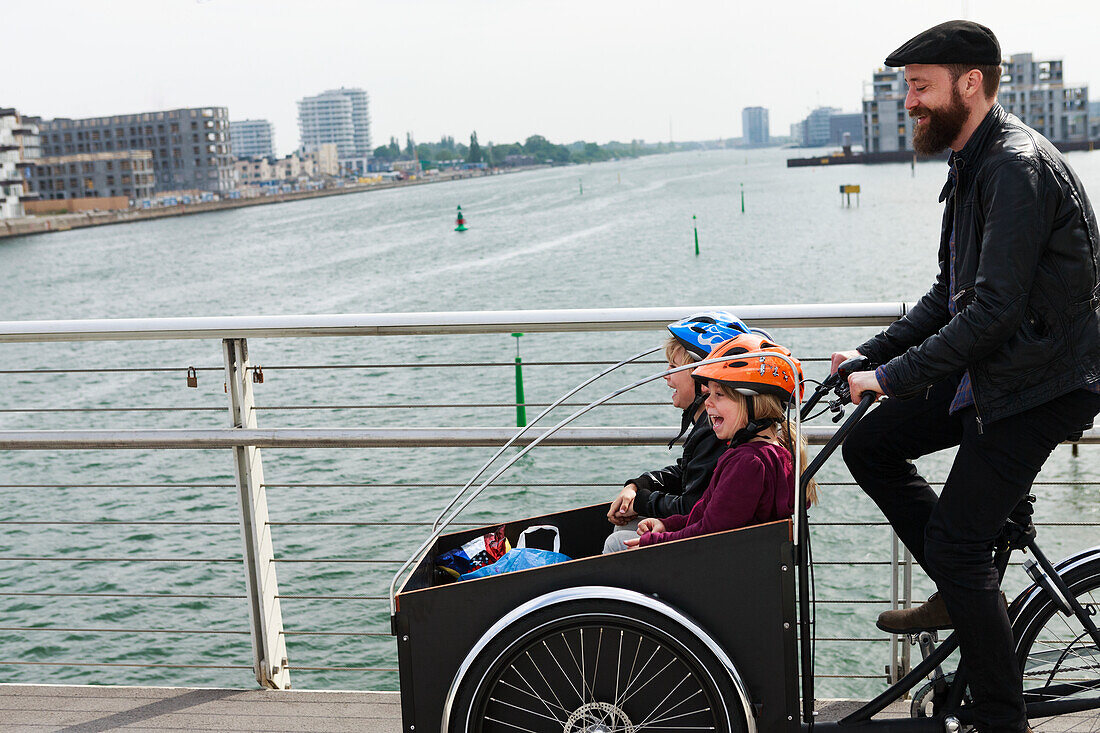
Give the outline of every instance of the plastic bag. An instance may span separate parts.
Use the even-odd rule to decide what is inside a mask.
[[[505,555],[495,562],[472,572],[462,575],[458,580],[465,580],[485,577],[538,567],[567,561],[573,559],[563,554],[556,552],[531,548],[517,548],[508,551]]]
[[[498,561],[511,548],[505,536],[505,527],[502,525],[492,532],[464,543],[460,548],[443,553],[436,558],[436,568],[442,571],[452,578],[456,578]]]

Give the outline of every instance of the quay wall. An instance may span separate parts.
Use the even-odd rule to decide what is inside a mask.
[[[434,183],[506,173],[513,173],[547,167],[543,165],[518,167],[490,172],[480,171],[458,171],[416,180],[350,185],[339,188],[283,193],[267,196],[164,206],[146,209],[100,210],[0,220],[0,238],[41,234],[87,227],[127,223],[293,201]],[[80,198],[59,202],[39,202],[62,204],[71,209],[79,207]]]

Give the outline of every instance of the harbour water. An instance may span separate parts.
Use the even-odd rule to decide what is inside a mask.
[[[935,277],[943,163],[785,169],[786,150],[682,153],[9,240],[0,243],[0,320],[14,320],[838,302],[914,301]],[[226,451],[74,451],[0,453],[0,681],[219,686],[252,685],[232,465]],[[429,520],[491,452],[465,449],[266,450],[264,458],[281,595],[295,688],[396,689],[396,658],[384,601],[378,601],[396,565],[427,532],[401,523]],[[513,337],[478,336],[252,340],[249,353],[267,377],[256,387],[260,427],[505,426],[514,422],[514,408],[466,406],[512,401]],[[227,419],[219,342],[205,341],[0,345],[0,429],[225,427]],[[871,623],[888,591],[885,567],[828,564],[888,560],[888,529],[849,524],[882,521],[836,461],[825,469],[816,545],[819,636],[877,640],[818,644],[818,672],[881,677],[887,646]],[[672,459],[664,448],[587,448],[536,451],[473,507],[464,520],[487,523],[607,500],[624,480]],[[617,360],[660,341],[657,333],[533,334],[520,338],[528,402],[547,403],[598,368],[548,362]],[[1039,515],[1048,520],[1085,523],[1097,519],[1097,447],[1084,446],[1078,459],[1061,447],[1041,475]],[[597,410],[584,424],[670,425],[677,421],[659,380],[631,394],[631,405]],[[856,345],[869,329],[777,332],[820,378],[828,351]],[[1094,543],[1094,528],[1059,526],[1042,534],[1052,557]],[[869,679],[821,678],[820,695],[864,695],[879,685]],[[1100,195],[1100,154],[1074,153],[1067,156],[1095,197]],[[661,368],[653,362],[627,371],[590,397]],[[842,206],[838,185],[861,184],[860,206]],[[454,206],[461,204],[471,230],[453,233]],[[941,478],[948,455],[920,463]],[[199,366],[197,390],[184,386],[189,365]],[[105,629],[169,629],[172,633],[123,634]],[[695,257],[691,215],[697,216],[701,254]],[[96,562],[131,557],[165,562]],[[463,362],[498,366],[432,367]],[[73,631],[29,631],[46,626]]]

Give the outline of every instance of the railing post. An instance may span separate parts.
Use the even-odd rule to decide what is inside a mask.
[[[263,688],[290,689],[287,654],[280,607],[260,450],[254,446],[239,446],[234,448],[234,469],[238,492],[254,666],[257,681]],[[226,368],[226,389],[229,399],[231,425],[236,428],[253,429],[257,427],[246,339],[223,339],[223,352]]]
[[[892,610],[907,609],[912,606],[912,556],[908,549],[903,546],[897,534],[891,528],[891,570],[890,574],[891,584],[890,594]],[[886,669],[888,683],[894,684],[911,670],[911,645],[903,642],[900,635],[890,634],[890,658]],[[902,576],[899,583],[899,571]]]
[[[907,546],[904,550],[902,558],[903,566],[903,582],[902,580],[903,592],[902,599],[904,608],[911,608],[913,600],[912,589],[913,565],[913,558]],[[911,654],[913,646],[907,643],[902,650],[902,661],[901,676],[908,674],[911,670]]]

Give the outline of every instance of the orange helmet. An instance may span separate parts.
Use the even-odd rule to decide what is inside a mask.
[[[782,358],[765,355],[744,359],[736,359],[700,366],[693,371],[692,377],[699,382],[715,381],[727,384],[739,392],[746,395],[769,394],[777,396],[784,402],[790,400],[796,386],[800,387],[798,394],[801,399],[803,391],[801,387],[803,375],[799,361],[793,358],[789,349],[773,342],[769,337],[756,333],[741,333],[715,347],[705,359],[711,359],[755,352],[774,352],[792,358],[797,368],[793,373],[790,365]]]

